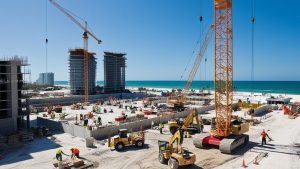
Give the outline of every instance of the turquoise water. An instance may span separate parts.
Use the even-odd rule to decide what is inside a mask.
[[[254,91],[252,92],[268,93],[272,93],[293,94],[300,94],[300,81],[253,81],[255,82],[247,81],[233,81],[234,91],[249,92]],[[184,88],[186,82],[182,81],[126,81],[126,86],[129,87],[139,87],[160,88]],[[214,86],[213,81],[194,81],[192,84],[191,88],[194,89],[201,89],[205,88],[212,89],[213,91]],[[55,81],[55,85],[68,85],[68,81]],[[103,86],[103,81],[97,81],[97,85]]]

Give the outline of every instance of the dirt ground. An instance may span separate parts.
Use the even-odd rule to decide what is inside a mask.
[[[168,141],[171,137],[170,133],[161,134],[157,131],[152,130],[148,130],[146,134],[146,139],[147,137],[146,144],[144,149],[139,149],[132,147],[126,147],[125,151],[121,152],[118,152],[114,150],[105,151],[94,154],[88,155],[88,158],[93,160],[99,162],[99,168],[104,169],[115,168],[124,169],[128,168],[135,169],[163,169],[168,168],[168,166],[160,163],[158,159],[158,139],[161,140]],[[212,168],[217,166],[229,160],[233,159],[234,156],[231,155],[221,154],[219,150],[215,149],[205,150],[195,148],[192,142],[192,137],[184,139],[183,147],[188,149],[196,154],[196,161],[195,165],[188,168]],[[120,162],[121,159],[124,162]]]

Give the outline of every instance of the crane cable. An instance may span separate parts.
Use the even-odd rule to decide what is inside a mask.
[[[200,19],[201,26],[200,24],[200,34],[196,43],[193,49],[191,56],[190,56],[188,61],[185,67],[185,68],[182,73],[180,77],[179,82],[181,82],[185,73],[186,72],[189,65],[193,56],[194,56],[197,46],[200,44],[202,36],[203,36],[203,29],[204,31],[202,21],[203,21],[203,17],[201,14],[199,19]],[[202,2],[201,0],[200,2],[200,6],[201,6]],[[200,10],[202,11],[201,8]],[[202,26],[202,31],[201,29]],[[206,62],[206,59],[205,60]]]
[[[191,55],[185,67],[185,68],[180,77],[180,80],[178,81],[182,81],[182,79],[188,67],[188,65],[189,65],[191,60],[195,53],[196,49],[199,44],[201,40],[201,34],[200,34],[198,39],[193,50]]]
[[[256,0],[252,0],[252,15],[251,19],[252,27],[252,33],[251,42],[252,40],[251,45],[251,98],[253,102],[254,83],[254,31],[255,15],[255,3],[254,1]]]
[[[45,8],[46,8],[45,11],[45,21],[46,19],[45,23],[46,21],[45,26],[45,37],[46,35],[45,42],[45,46],[46,50],[45,52],[46,60],[45,58],[46,66],[46,74],[48,71],[48,27],[47,29],[48,25],[48,8],[47,10],[48,6],[48,2],[47,1],[49,0],[44,0],[46,1]]]
[[[203,12],[203,2],[204,1],[200,0],[200,32],[202,38],[203,36],[204,32],[203,19],[204,21]],[[205,74],[204,72],[204,81],[206,78],[206,62],[207,58],[205,56],[204,70]],[[199,75],[199,79],[201,82],[201,74],[202,72],[200,67]],[[199,85],[199,89],[200,91],[200,87]]]

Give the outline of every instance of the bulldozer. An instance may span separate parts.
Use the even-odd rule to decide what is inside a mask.
[[[116,149],[114,150],[120,151],[124,150],[125,146],[135,146],[138,148],[143,148],[145,140],[144,130],[143,132],[143,130],[137,133],[130,133],[129,135],[127,129],[119,129],[118,134],[118,136],[116,137],[111,138],[110,136],[108,139],[108,147],[112,147]]]
[[[189,114],[183,122],[179,120],[172,120],[168,122],[169,127],[169,131],[170,131],[173,136],[179,128],[188,129],[188,132],[191,134],[199,133],[201,132],[203,128],[202,119],[199,120],[198,113],[196,109],[192,109]],[[195,118],[196,124],[193,123],[193,122]]]
[[[181,145],[183,142],[183,135],[184,131],[188,131],[185,129],[179,128],[176,132],[172,137],[169,142],[165,141],[158,141],[159,149],[159,159],[160,163],[164,164],[168,164],[171,169],[176,169],[181,166],[185,166],[192,165],[194,164],[196,159],[196,155],[193,153],[182,147]],[[175,143],[175,146],[172,145]]]

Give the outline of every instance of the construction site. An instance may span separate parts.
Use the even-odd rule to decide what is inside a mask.
[[[29,66],[27,59],[13,58],[0,60],[0,125],[3,130],[0,135],[0,168],[14,169],[29,168],[66,168],[82,169],[87,168],[112,169],[161,169],[172,168],[210,169],[247,168],[255,169],[266,168],[300,168],[299,160],[300,156],[300,95],[286,94],[269,94],[253,92],[240,92],[234,91],[233,69],[235,72],[233,61],[233,15],[232,11],[235,1],[229,0],[213,0],[214,16],[213,21],[204,35],[191,66],[183,89],[167,89],[167,95],[160,89],[139,89],[126,87],[126,53],[105,51],[103,55],[104,86],[100,89],[96,87],[96,73],[98,60],[95,53],[88,50],[88,38],[92,37],[98,45],[103,42],[91,32],[85,21],[83,25],[73,13],[61,6],[57,0],[51,0],[47,2],[57,9],[83,31],[83,48],[69,49],[69,89],[40,93],[34,97],[27,94],[25,75],[31,73],[24,68]],[[214,75],[214,90],[192,90],[192,84],[195,79],[201,63],[206,61],[205,54],[209,48],[209,43],[213,43]],[[254,56],[254,31],[255,17],[253,12],[250,22],[252,26],[252,60]],[[250,76],[254,79],[254,69]]]

